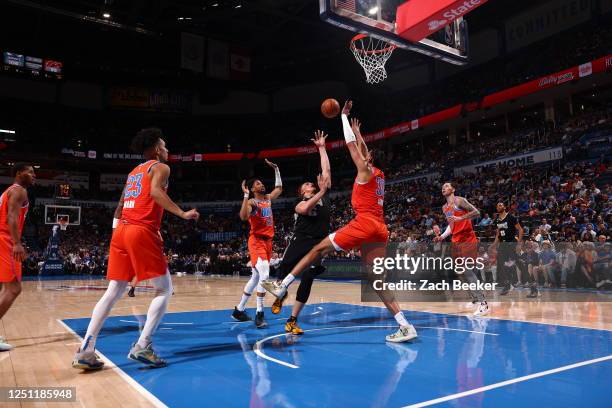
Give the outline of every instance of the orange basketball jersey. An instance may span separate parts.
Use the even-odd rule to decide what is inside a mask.
[[[8,192],[14,189],[19,188],[24,188],[17,184],[13,184],[4,191],[0,197],[0,235],[10,237],[10,232],[8,224]],[[19,236],[21,236],[26,217],[29,207],[29,201],[27,200],[21,204],[19,215],[18,224],[18,228]]]
[[[463,238],[475,236],[473,229],[471,219],[466,219],[464,220],[451,222],[450,224],[453,242],[461,242]],[[454,204],[451,206],[447,204],[443,206],[443,212],[447,218],[453,216],[459,217],[467,214],[467,211],[460,208]]]
[[[251,213],[249,217],[250,231],[250,235],[254,236],[272,238],[274,235],[274,224],[271,204],[271,200],[259,200],[255,199],[257,206]]]
[[[365,216],[372,217],[384,224],[384,215],[383,211],[385,186],[385,177],[383,172],[376,167],[372,167],[372,176],[367,183],[361,184],[355,181],[353,188],[351,202],[353,208],[357,216]]]
[[[151,168],[160,162],[155,160],[151,160],[137,166],[129,173],[126,184],[124,194],[124,200],[121,221],[128,224],[140,225],[152,228],[156,231],[160,229],[163,212],[163,208],[157,204],[150,196],[151,188],[151,181],[149,175]]]

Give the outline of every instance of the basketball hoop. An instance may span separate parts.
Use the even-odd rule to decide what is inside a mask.
[[[67,229],[68,223],[66,220],[58,220],[58,224],[59,224],[61,230],[64,231]]]
[[[366,77],[366,81],[371,84],[377,83],[381,82],[387,78],[387,74],[385,68],[385,64],[397,46],[385,41],[363,34],[358,34],[350,41],[350,48],[356,59],[365,71]]]

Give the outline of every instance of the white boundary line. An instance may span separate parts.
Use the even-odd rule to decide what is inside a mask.
[[[269,340],[280,337],[292,335],[289,333],[281,333],[279,334],[267,337],[256,342],[253,347],[255,354],[262,358],[287,367],[295,369],[299,368],[299,366],[270,357],[263,352],[263,344]],[[393,328],[398,326],[396,325],[358,325],[354,326],[339,326],[304,330],[304,332],[310,332],[327,330],[359,328]],[[415,326],[415,328],[429,329],[446,330],[476,333],[486,335],[499,336],[499,334],[474,331],[441,327]]]
[[[195,323],[191,322],[173,322],[175,323],[169,322],[162,322],[161,325],[192,325]],[[138,321],[125,320],[121,319],[118,321],[128,323],[142,323]]]
[[[603,361],[612,360],[612,355],[598,358],[560,367],[516,378],[493,384],[467,391],[415,404],[406,406],[403,408],[417,408],[429,406],[448,401],[464,397],[513,384],[549,375],[587,365],[598,363]]]
[[[160,408],[169,408],[150,392],[116,365],[109,359],[103,354],[98,351],[96,352],[109,368],[110,368],[114,371],[144,397],[154,406]],[[61,320],[60,319],[56,319],[58,323],[82,342],[83,340],[81,336],[80,336]]]

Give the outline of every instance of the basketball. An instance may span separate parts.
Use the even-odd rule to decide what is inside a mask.
[[[323,115],[327,118],[333,118],[337,116],[340,112],[340,106],[337,100],[332,98],[327,98],[329,99],[324,100],[321,106],[321,111]]]

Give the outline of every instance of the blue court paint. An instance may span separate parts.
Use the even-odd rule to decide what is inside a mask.
[[[420,337],[412,343],[388,345],[383,337],[395,329],[395,321],[384,308],[331,303],[307,305],[299,322],[308,333],[300,337],[282,335],[260,343],[262,354],[287,365],[262,358],[252,351],[257,342],[283,332],[284,320],[267,312],[269,328],[257,331],[252,322],[238,323],[230,321],[231,310],[172,313],[166,315],[155,338],[155,347],[170,365],[162,369],[146,369],[126,358],[130,345],[138,338],[138,322],[145,316],[121,316],[109,318],[98,340],[98,350],[169,407],[217,406],[370,407],[402,407],[601,357],[612,356],[612,332],[559,326],[418,312],[406,312],[407,317],[417,328]],[[612,376],[612,360],[607,360],[445,401],[435,406],[464,407],[611,407],[610,380]],[[83,337],[89,318],[63,320],[72,329]],[[280,317],[287,317],[290,310],[286,307]]]

